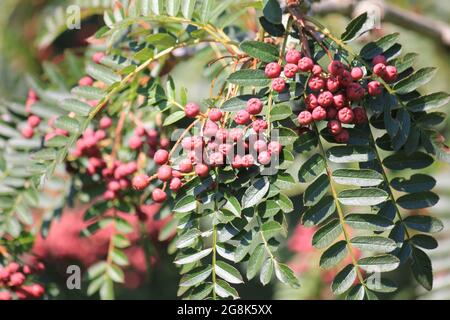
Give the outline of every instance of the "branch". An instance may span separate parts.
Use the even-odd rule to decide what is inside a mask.
[[[324,0],[320,2],[312,4],[312,13],[319,15],[325,15],[329,13],[340,13],[344,15],[351,16],[356,12],[366,11],[370,8],[373,8],[380,11],[382,21],[389,22],[425,35],[430,36],[436,39],[446,46],[450,47],[450,25],[426,16],[397,7],[382,0],[367,0],[363,1],[349,0]]]

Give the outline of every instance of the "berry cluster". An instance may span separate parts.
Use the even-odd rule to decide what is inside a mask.
[[[27,278],[34,274],[44,270],[44,265],[41,263],[37,263],[32,266],[28,265],[20,266],[17,262],[12,262],[2,268],[0,266],[0,300],[11,300],[15,298],[22,300],[27,299],[39,298],[42,297],[45,291],[44,287],[40,284],[32,283]]]
[[[378,81],[364,76],[364,70],[360,67],[350,67],[337,60],[332,60],[325,71],[309,57],[303,56],[298,50],[290,49],[285,56],[285,64],[283,68],[278,62],[272,62],[266,65],[265,70],[266,76],[272,79],[272,89],[277,92],[282,92],[286,90],[286,80],[295,78],[297,73],[302,72],[308,74],[307,87],[305,94],[305,110],[300,112],[297,119],[301,126],[309,126],[315,121],[327,121],[328,130],[334,137],[337,142],[344,143],[349,140],[349,132],[343,125],[362,124],[367,123],[367,116],[364,109],[358,105],[366,95],[375,96],[382,94],[383,85]],[[387,82],[394,82],[397,78],[397,69],[393,66],[386,65],[386,58],[380,55],[375,57],[372,62],[373,66],[373,73]]]
[[[35,134],[35,130],[39,125],[41,122],[41,118],[37,116],[32,114],[31,111],[32,106],[39,100],[37,93],[33,90],[29,90],[28,95],[26,102],[26,109],[25,109],[28,115],[27,122],[25,126],[21,129],[21,133],[23,137],[27,139],[31,139],[34,135]]]

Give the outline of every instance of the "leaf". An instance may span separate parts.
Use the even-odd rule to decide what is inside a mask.
[[[336,146],[331,148],[327,152],[327,156],[330,161],[337,163],[365,162],[373,160],[375,158],[375,154],[371,148],[363,146]]]
[[[319,175],[320,174],[325,171],[326,166],[325,162],[323,158],[320,154],[314,154],[311,158],[306,161],[301,167],[298,174],[298,178],[300,182],[308,182]]]
[[[99,294],[101,299],[104,300],[113,300],[114,298],[114,288],[113,281],[110,280],[112,279],[105,279],[100,288]]]
[[[376,188],[365,188],[361,189],[350,189],[342,191],[338,194],[338,199],[342,204],[352,206],[371,206],[379,204],[383,202],[388,199],[388,195],[386,191]]]
[[[123,272],[118,266],[114,265],[109,265],[106,270],[106,271],[109,276],[114,282],[123,283],[124,283],[124,279],[125,277]]]
[[[118,248],[114,248],[111,255],[112,257],[112,261],[118,265],[121,266],[125,266],[129,265],[129,261],[127,256],[123,251]]]
[[[273,62],[278,60],[279,52],[278,48],[274,45],[258,41],[245,41],[240,44],[240,49],[250,56],[258,59],[264,62]]]
[[[362,250],[373,251],[383,253],[387,253],[392,251],[397,248],[396,242],[391,239],[381,236],[357,236],[352,238],[350,242],[355,247]]]
[[[107,85],[110,86],[115,83],[121,81],[121,77],[115,73],[110,69],[102,65],[97,64],[93,63],[89,63],[86,68],[86,73],[92,77],[103,82]]]
[[[283,228],[280,223],[279,223],[275,221],[269,221],[267,222],[266,222],[262,225],[261,230],[263,234],[265,239],[267,240],[279,234],[283,231]]]
[[[185,112],[180,110],[179,110],[170,114],[164,121],[163,126],[168,126],[175,123],[184,118],[185,118]]]
[[[201,232],[197,229],[189,229],[189,230],[181,235],[180,235],[176,241],[175,245],[178,249],[183,248],[191,246],[199,236]]]
[[[200,19],[202,23],[205,23],[209,21],[210,17],[213,7],[214,1],[212,0],[204,0],[200,2],[202,3],[201,4]]]
[[[227,201],[224,206],[223,208],[226,209],[232,213],[237,217],[240,217],[241,215],[241,207],[239,202],[236,197],[233,196],[227,192],[224,196]]]
[[[105,92],[98,88],[91,86],[76,86],[78,87],[74,87],[71,91],[71,93],[79,98],[83,98],[89,100],[100,100],[104,98],[105,94]],[[89,105],[87,106],[91,108]]]
[[[283,127],[279,127],[272,130],[272,134],[275,134],[276,130],[278,130],[278,141],[281,145],[286,146],[293,144],[296,140],[298,136],[298,134],[294,131],[288,128]]]
[[[230,265],[222,261],[217,261],[215,267],[215,271],[217,275],[226,281],[230,283],[236,284],[243,283],[243,281],[242,277],[240,273],[237,269]]]
[[[80,130],[80,124],[76,119],[68,117],[69,116],[64,116],[57,118],[54,125],[58,128],[62,129],[75,134],[79,132]]]
[[[410,111],[414,112],[418,112],[427,111],[439,108],[447,104],[450,100],[450,95],[444,92],[439,92],[420,97],[410,101],[405,105]]]
[[[395,136],[392,140],[394,150],[397,151],[401,149],[407,141],[410,133],[411,125],[411,119],[408,111],[407,110],[402,108],[397,112],[396,119],[399,125],[398,133]]]
[[[332,214],[336,211],[336,205],[332,196],[326,196],[320,200],[317,204],[311,207],[306,210],[302,217],[302,224],[308,227],[319,224],[322,222]]]
[[[334,244],[330,247],[321,255],[319,264],[321,268],[325,269],[329,269],[334,267],[340,263],[347,255],[348,254],[348,250],[346,241],[342,240]]]
[[[303,195],[304,203],[305,206],[311,206],[315,204],[322,199],[325,194],[327,194],[329,185],[329,179],[327,175],[323,174],[320,176],[312,183],[307,187]]]
[[[355,229],[363,230],[378,231],[384,231],[392,229],[394,226],[392,221],[380,215],[374,214],[361,214],[355,213],[353,214],[348,214],[345,218],[345,222],[351,227]]]
[[[398,94],[405,94],[413,91],[427,83],[433,78],[436,73],[436,68],[422,68],[413,74],[395,84],[393,88]]]
[[[345,42],[349,42],[359,37],[365,33],[373,29],[375,21],[374,21],[373,17],[368,17],[368,13],[364,11],[364,13],[353,19],[346,27],[345,32],[341,35],[341,39]]]
[[[404,154],[406,153],[396,153],[390,156],[386,157],[383,161],[383,165],[389,169],[393,170],[416,169],[421,169],[425,168],[429,166],[434,162],[433,158],[429,155],[422,152],[417,151],[409,155]]]
[[[333,177],[335,182],[339,184],[359,186],[364,187],[377,186],[384,181],[383,175],[374,170],[368,169],[338,169],[333,172]]]
[[[250,256],[250,257],[247,269],[247,278],[250,280],[255,277],[255,276],[259,270],[260,270],[263,265],[266,255],[265,246],[261,244],[257,246]]]
[[[204,283],[194,288],[194,289],[189,297],[192,300],[202,300],[208,297],[211,292],[212,292],[213,288],[213,287],[211,283]]]
[[[65,136],[59,135],[58,135],[44,142],[46,147],[57,148],[63,147],[67,145],[69,141],[69,138]]]
[[[282,23],[282,10],[278,1],[276,0],[263,0],[264,5],[263,10],[264,17],[269,21],[269,22],[277,25]]]
[[[259,203],[264,197],[269,189],[270,184],[267,177],[262,177],[254,182],[251,186],[247,188],[243,196],[241,201],[242,207],[243,209],[251,207]]]
[[[402,196],[397,199],[397,204],[401,206],[402,208],[410,210],[422,209],[434,206],[439,200],[439,196],[430,191],[423,191],[425,192],[420,192],[407,194]]]
[[[64,109],[70,112],[73,112],[78,115],[83,116],[88,116],[92,108],[91,106],[85,103],[75,99],[66,99],[61,102],[60,106]]]
[[[213,248],[209,248],[198,252],[190,254],[186,254],[182,256],[178,259],[173,262],[176,264],[177,264],[181,265],[190,263],[195,262],[207,256],[211,253],[212,249]]]
[[[395,270],[400,264],[400,260],[396,257],[388,254],[378,255],[378,256],[362,258],[358,260],[359,267],[368,272],[387,272]]]
[[[300,285],[297,278],[296,277],[293,272],[287,265],[279,263],[275,263],[274,268],[275,266],[275,274],[279,281],[285,284],[287,284],[294,288],[298,288],[301,286]]]
[[[347,291],[351,287],[355,280],[357,276],[356,270],[355,269],[353,265],[349,264],[337,274],[333,281],[331,285],[332,292],[336,295],[339,295]]]
[[[260,282],[264,285],[268,284],[270,281],[272,277],[274,268],[274,264],[272,260],[271,259],[267,259],[264,263],[261,269],[260,276]]]
[[[301,134],[298,138],[294,143],[294,149],[297,153],[301,153],[305,152],[310,151],[318,145],[318,139],[317,134],[313,131],[308,131],[308,132]]]
[[[413,215],[415,216],[410,216],[406,217],[403,221],[407,227],[416,230],[423,232],[430,233],[436,233],[442,231],[444,227],[442,222],[438,219],[430,216],[420,215]]]
[[[264,87],[269,85],[271,81],[265,74],[263,70],[255,69],[257,70],[251,69],[243,69],[235,72],[230,75],[227,80],[229,82],[236,85],[245,86]]]
[[[364,59],[369,60],[374,58],[375,56],[380,55],[386,50],[388,49],[395,44],[399,36],[399,33],[393,33],[385,36],[381,38],[374,42],[371,42],[367,44],[361,49],[360,54]]]
[[[239,298],[237,291],[233,288],[226,282],[220,279],[218,279],[214,285],[214,290],[218,296],[222,298],[226,298],[230,296],[235,299]]]
[[[397,71],[399,74],[405,71],[413,66],[415,60],[418,55],[417,53],[408,53],[404,56],[393,61],[393,65],[397,68]]]
[[[410,193],[414,192],[418,192],[427,191],[433,189],[436,184],[436,180],[432,177],[428,175],[424,174],[413,174],[409,179],[402,177],[397,177],[391,180],[390,185],[397,191]]]
[[[312,245],[318,249],[322,249],[327,247],[337,238],[341,235],[343,230],[341,225],[338,219],[334,219],[329,222],[316,231],[312,239]]]
[[[270,111],[270,119],[273,123],[273,121],[278,121],[283,120],[290,117],[292,115],[292,111],[290,106],[285,104],[278,104],[280,105],[275,105]]]
[[[436,239],[431,236],[423,234],[416,234],[409,240],[416,246],[418,246],[422,248],[430,250],[435,249],[438,247],[438,243]]]
[[[48,161],[55,160],[57,156],[57,151],[54,149],[50,148],[47,148],[40,150],[32,154],[31,157],[32,160],[41,161]]]
[[[178,12],[180,9],[181,0],[170,0],[166,2],[166,9],[167,13],[171,16],[175,16],[179,13]]]
[[[413,248],[411,259],[412,259],[411,268],[413,274],[418,283],[427,290],[432,290],[433,284],[433,273],[431,260],[425,252],[417,248]]]
[[[396,292],[397,288],[396,284],[390,280],[385,278],[375,277],[369,277],[366,282],[366,286],[371,290],[376,292],[387,293]]]
[[[364,287],[360,284],[358,284],[352,288],[348,293],[346,297],[346,300],[363,300],[365,295],[365,291]]]
[[[280,37],[284,35],[285,31],[283,24],[276,24],[272,23],[263,16],[262,15],[259,19],[259,21],[264,30],[271,35],[275,37]]]
[[[245,109],[246,105],[247,102],[251,99],[257,97],[254,95],[239,95],[241,96],[237,96],[225,101],[222,105],[220,109],[223,111],[230,112],[238,111],[242,109]]]
[[[195,197],[191,195],[187,195],[178,201],[175,205],[173,209],[174,212],[182,213],[186,213],[195,210],[197,206],[197,203]]]

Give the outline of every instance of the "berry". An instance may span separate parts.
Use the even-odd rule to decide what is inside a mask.
[[[29,295],[34,298],[38,298],[42,296],[44,294],[45,290],[43,286],[39,284],[34,284],[30,286],[26,286],[22,287],[22,290],[26,292]]]
[[[365,92],[364,88],[358,83],[351,83],[347,88],[346,92],[347,94],[347,98],[351,101],[357,101],[361,100],[364,96]]]
[[[394,66],[386,66],[385,74],[384,74],[383,78],[386,82],[391,83],[396,81],[398,77],[398,75],[397,68]]]
[[[223,114],[221,110],[217,108],[214,108],[209,111],[208,116],[211,121],[218,121],[222,119]]]
[[[298,50],[292,49],[291,49],[286,52],[285,59],[287,63],[295,64],[299,64],[298,63],[301,58],[301,54]]]
[[[313,120],[318,121],[325,120],[327,116],[327,112],[326,111],[323,107],[319,106],[313,110],[312,115]]]
[[[25,276],[23,273],[19,272],[16,272],[12,274],[11,273],[8,284],[10,286],[21,286],[25,281]]]
[[[270,154],[272,154],[276,155],[280,154],[282,150],[282,146],[279,142],[275,141],[271,141],[268,145],[267,149]]]
[[[33,128],[35,128],[40,124],[41,120],[38,116],[34,115],[31,115],[27,120],[28,124]]]
[[[28,125],[24,127],[21,131],[22,136],[27,139],[29,139],[33,137],[34,135],[34,129],[30,126]]]
[[[252,129],[257,133],[258,133],[262,132],[268,128],[268,126],[267,122],[261,119],[256,119],[252,124]]]
[[[313,94],[309,94],[305,99],[305,104],[306,102],[307,109],[311,111],[319,105],[317,98],[317,96]]]
[[[295,64],[289,63],[285,65],[284,70],[284,75],[288,78],[294,78],[299,69],[297,65]]]
[[[104,57],[105,57],[105,53],[102,52],[99,52],[95,53],[92,57],[92,59],[94,63],[99,64]]]
[[[81,78],[78,83],[80,87],[81,86],[92,86],[94,82],[94,81],[91,77],[87,76],[86,76],[82,78]]]
[[[250,114],[245,110],[239,110],[236,114],[234,118],[234,120],[237,124],[242,125],[243,125],[247,124],[250,120]]]
[[[106,190],[103,195],[104,200],[114,200],[116,197],[116,193],[114,191],[110,190]]]
[[[314,63],[312,59],[308,57],[304,57],[299,60],[298,65],[299,69],[304,72],[307,72],[312,70],[314,66]]]
[[[141,137],[135,135],[131,137],[129,141],[129,147],[133,150],[135,150],[140,149],[143,144]]]
[[[12,296],[10,292],[8,291],[0,291],[0,301],[3,301],[12,300]]]
[[[361,107],[357,107],[353,109],[354,116],[353,123],[358,125],[359,124],[363,124],[367,122],[367,116],[365,110]]]
[[[259,153],[259,152],[266,151],[267,149],[267,145],[265,141],[263,140],[257,140],[253,145],[254,150]]]
[[[262,110],[263,108],[263,104],[261,100],[257,98],[252,98],[247,102],[246,107],[246,111],[250,114],[255,115],[259,114]]]
[[[265,165],[269,164],[271,161],[271,157],[270,153],[266,151],[262,151],[258,156],[258,161],[260,164]]]
[[[353,122],[354,116],[352,109],[348,107],[344,107],[338,111],[338,117],[339,121],[343,123],[348,124]]]
[[[120,183],[116,180],[112,180],[114,181],[110,181],[107,186],[108,189],[114,192],[119,191],[121,187],[120,188]]]
[[[225,156],[229,154],[231,151],[233,147],[232,145],[228,144],[220,144],[218,147],[218,151],[223,155]]]
[[[339,83],[340,83],[342,87],[346,87],[350,85],[353,81],[353,79],[350,72],[346,70],[343,70],[341,74],[338,77]]]
[[[354,81],[357,81],[362,79],[364,74],[362,68],[358,67],[353,67],[351,71],[351,76]]]
[[[179,166],[179,171],[183,173],[187,173],[191,172],[193,168],[192,163],[189,159],[184,159],[180,161]]]
[[[337,109],[333,107],[329,107],[328,109],[327,107],[327,115],[326,119],[329,120],[335,119],[338,111],[337,110]]]
[[[102,117],[99,124],[100,128],[104,130],[109,128],[112,124],[112,119],[106,116],[105,116],[103,117]]]
[[[324,88],[325,86],[325,81],[322,77],[318,76],[314,76],[310,78],[308,82],[308,87],[309,85],[310,89],[314,91],[318,91]]]
[[[381,63],[385,65],[386,65],[387,61],[388,60],[384,57],[386,56],[380,55],[378,55],[374,57],[372,61],[373,65],[375,65]]]
[[[195,167],[195,171],[198,176],[201,177],[207,177],[209,174],[209,168],[206,164],[200,163],[198,163]]]
[[[318,100],[319,105],[323,107],[327,107],[331,105],[333,102],[333,95],[332,93],[328,91],[323,91],[325,92],[320,93],[317,100]]]
[[[161,203],[167,200],[167,195],[163,190],[159,188],[155,188],[152,192],[152,200],[157,203]]]
[[[176,192],[181,188],[182,184],[182,182],[180,178],[174,177],[176,178],[172,178],[172,181],[171,179],[169,187],[172,191]]]
[[[284,79],[282,78],[275,78],[272,82],[272,89],[277,92],[279,93],[285,90],[286,86],[286,83]]]
[[[253,156],[249,154],[250,155],[246,155],[242,157],[242,166],[247,168],[253,166],[255,161],[254,160]]]
[[[342,71],[344,70],[344,66],[342,62],[337,60],[335,60],[331,62],[330,63],[328,66],[328,72],[333,75],[336,76],[341,75]]]
[[[372,81],[368,83],[368,91],[369,95],[374,96],[380,95],[382,92],[382,85],[377,81]]]
[[[18,272],[20,268],[20,265],[16,262],[11,262],[6,268],[7,270],[10,274]]]
[[[206,123],[204,128],[203,131],[204,136],[208,137],[212,137],[215,136],[219,128],[219,126],[214,122],[210,120],[209,119]]]
[[[140,137],[142,137],[146,135],[146,130],[144,126],[140,125],[136,127],[134,131],[135,135],[136,135]]]
[[[327,79],[327,89],[332,92],[336,92],[339,88],[340,87],[340,83],[338,79],[336,77],[332,76]]]
[[[375,65],[373,69],[374,74],[379,75],[377,76],[383,77],[386,71],[386,67],[385,64],[379,63]]]
[[[163,181],[167,181],[171,179],[172,177],[172,168],[168,165],[162,165],[157,171],[157,176],[159,180]]]
[[[227,141],[228,135],[228,130],[224,128],[220,128],[216,133],[215,137],[218,142],[223,142]]]
[[[132,181],[132,185],[134,189],[138,190],[142,190],[148,187],[150,180],[148,176],[144,174],[140,174],[133,177]]]
[[[188,103],[185,107],[185,112],[186,116],[190,118],[194,118],[199,115],[200,111],[200,107],[195,103]]]
[[[209,163],[212,167],[216,167],[220,166],[224,164],[224,157],[222,153],[218,152],[213,152],[209,157]]]
[[[238,155],[236,155],[233,160],[231,164],[232,167],[236,169],[238,169],[242,167],[242,158]]]
[[[335,135],[335,138],[336,142],[343,143],[344,143],[348,142],[349,138],[349,133],[347,129],[343,128],[339,134]]]
[[[243,138],[243,133],[242,129],[238,128],[231,128],[229,132],[229,137],[235,142]],[[255,122],[258,121],[257,119]]]
[[[299,113],[298,118],[297,118],[300,125],[305,126],[311,124],[313,121],[312,114],[308,111],[303,111]]]
[[[169,152],[165,150],[161,149],[157,151],[156,152],[154,156],[154,160],[156,164],[161,165],[165,164],[168,160],[169,158]]]
[[[265,75],[269,78],[276,78],[280,76],[281,72],[281,67],[278,63],[274,62],[270,62],[272,63],[268,63],[265,68]]]
[[[331,134],[335,135],[339,134],[342,130],[342,126],[340,122],[337,120],[330,120],[327,125],[328,129]]]
[[[314,65],[311,72],[314,74],[312,75],[320,75],[322,72],[323,71],[321,66],[316,64],[317,65]]]

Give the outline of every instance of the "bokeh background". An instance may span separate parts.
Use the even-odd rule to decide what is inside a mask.
[[[85,40],[102,24],[101,7],[83,12],[82,29],[77,31],[48,32],[56,26],[51,26],[64,11],[56,9],[71,2],[61,0],[0,0],[0,100],[25,102],[28,87],[26,81],[27,74],[41,79],[43,72],[51,64],[58,64],[62,54],[69,51],[76,53],[86,45]],[[65,278],[64,267],[71,263],[77,263],[86,267],[94,262],[105,250],[107,235],[98,235],[92,239],[78,239],[78,232],[83,227],[80,214],[84,208],[76,208],[65,211],[61,220],[53,225],[48,239],[38,239],[34,249],[49,266],[44,278],[51,288],[50,293],[57,298],[87,298],[84,290],[69,291],[64,289]],[[295,290],[278,284],[263,287],[254,281],[239,289],[243,298],[264,299],[333,299],[328,289],[333,271],[323,272],[318,269],[319,253],[310,246],[313,230],[298,227],[298,215],[293,214],[291,221],[291,237],[282,249],[281,255],[299,274],[303,288]],[[439,204],[432,209],[434,214],[444,221],[446,229],[438,235],[439,248],[431,252],[435,276],[434,291],[426,292],[419,288],[409,274],[400,269],[392,275],[401,285],[401,290],[385,298],[402,299],[450,299],[450,209],[450,164],[438,163],[430,169],[437,182],[436,192],[442,197]],[[172,258],[167,253],[167,244],[154,240],[152,247],[154,259],[149,262],[145,251],[133,250],[127,253],[131,258],[133,269],[127,275],[127,287],[119,290],[118,298],[157,299],[176,297],[178,275],[172,263]],[[399,32],[404,52],[416,52],[420,54],[417,61],[417,67],[434,66],[440,68],[437,76],[424,88],[424,92],[450,91],[450,34],[448,41],[427,34],[419,27],[405,27],[393,20],[382,21],[381,30],[375,30],[353,45],[360,47],[366,42],[392,32]],[[211,60],[206,52],[179,63],[171,74],[177,82],[187,88],[194,99],[205,98],[209,87],[210,72],[205,68],[205,61]],[[424,19],[438,20],[450,25],[450,1],[436,0],[395,0],[383,2],[407,13],[419,14]],[[334,33],[340,34],[351,17],[350,12],[328,12],[317,17]],[[304,186],[300,185],[289,191],[289,195],[300,202]],[[440,130],[449,141],[450,135],[449,120]],[[157,232],[158,226],[155,221],[149,228],[150,232]],[[254,17],[243,18],[243,27],[249,24]],[[148,214],[152,217],[159,209],[152,206]],[[195,69],[205,72],[191,72]]]

